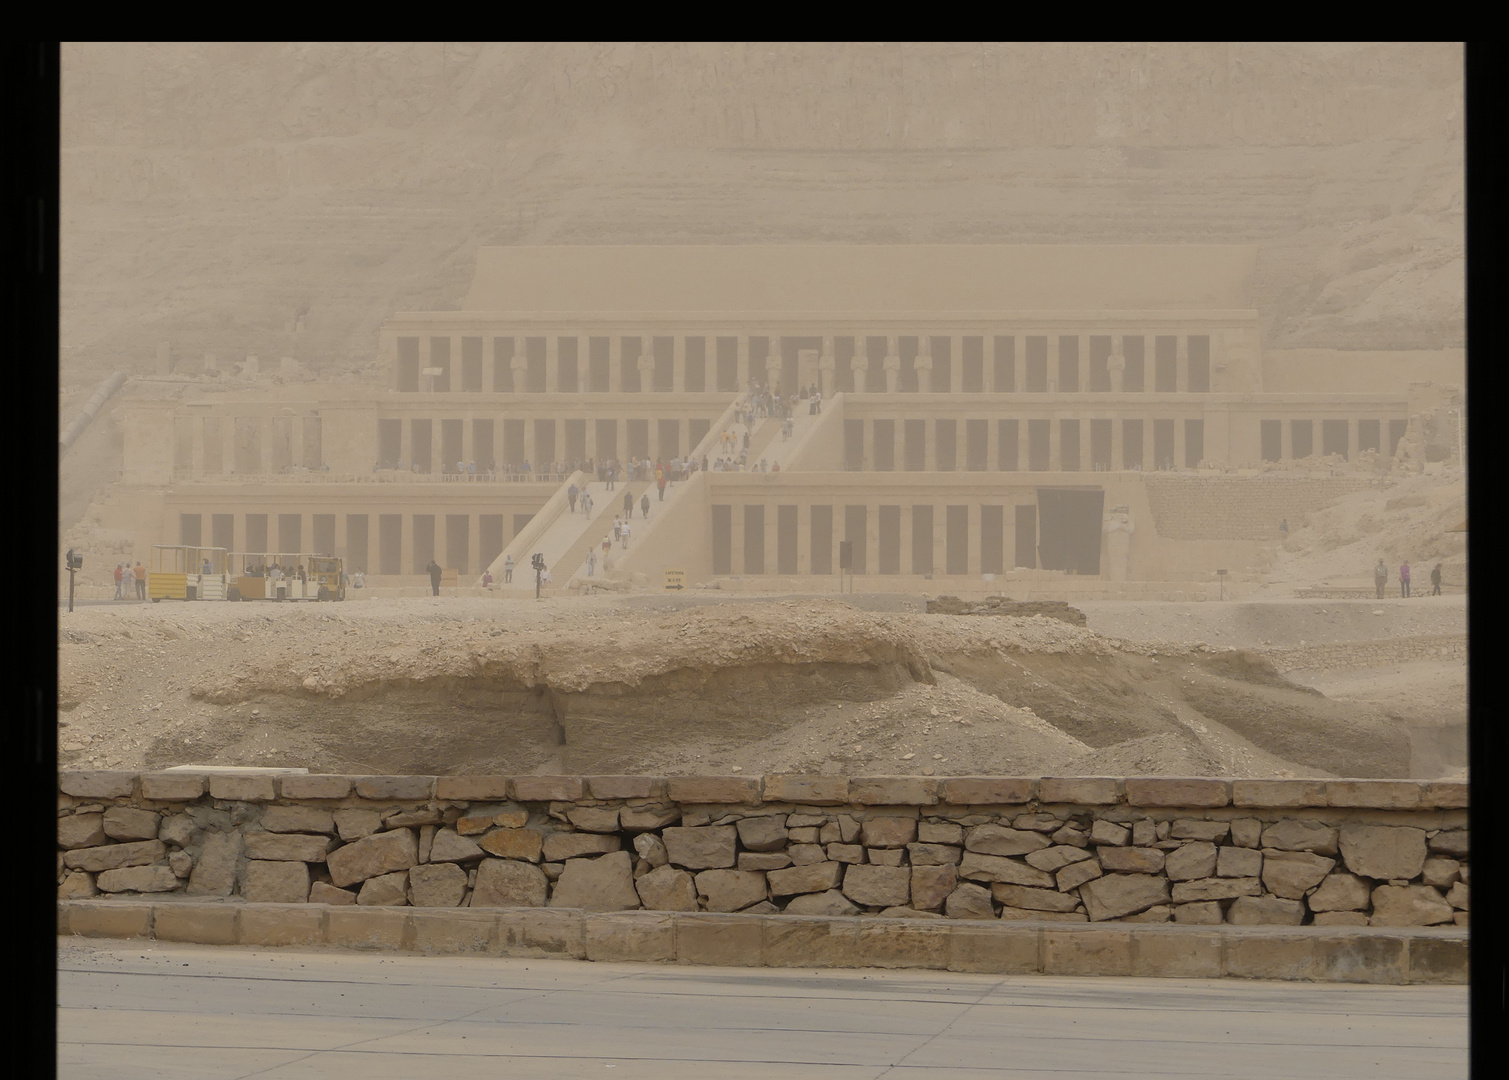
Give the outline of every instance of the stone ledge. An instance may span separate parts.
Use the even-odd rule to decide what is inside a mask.
[[[326,946],[377,951],[764,967],[902,967],[1000,974],[1112,975],[1181,978],[1235,978],[1388,984],[1467,984],[1468,936],[1466,929],[1088,924],[943,919],[923,921],[869,917],[643,912],[585,912],[574,909],[511,908],[457,909],[326,906],[317,904],[251,904],[233,901],[165,902],[70,900],[58,902],[57,934],[106,938],[153,938],[193,943],[299,947]]]

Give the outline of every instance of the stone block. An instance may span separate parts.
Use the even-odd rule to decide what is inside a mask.
[[[417,840],[412,830],[400,829],[373,834],[330,852],[326,858],[332,881],[337,886],[345,886],[387,873],[406,870],[418,862]]]
[[[1456,829],[1454,830],[1443,830],[1430,837],[1428,844],[1430,851],[1460,858],[1465,858],[1469,853],[1470,848],[1469,833],[1467,829]]]
[[[770,894],[777,897],[806,893],[816,893],[838,888],[845,872],[846,864],[825,861],[770,872],[766,875]]]
[[[1132,974],[1131,930],[1104,928],[1069,928],[1045,927],[1042,931],[1043,973],[1047,975],[1078,975],[1127,976]]]
[[[1413,936],[1408,939],[1406,981],[1412,984],[1424,983],[1465,984],[1469,982],[1469,944],[1466,935],[1434,937],[1422,934]]]
[[[741,910],[767,899],[765,875],[761,872],[732,869],[716,869],[703,871],[694,876],[697,894],[704,900],[706,910],[717,912],[732,912]]]
[[[128,798],[132,795],[136,777],[135,773],[112,771],[67,771],[59,773],[59,788],[65,794],[83,799]]]
[[[1430,781],[1421,783],[1420,806],[1425,809],[1466,809],[1470,803],[1468,783],[1456,781]]]
[[[548,862],[557,862],[580,857],[604,854],[621,850],[622,842],[619,836],[608,834],[565,832],[554,832],[545,834],[542,845],[542,858]]]
[[[192,871],[194,863],[193,856],[186,850],[176,850],[169,853],[168,864],[176,876],[181,879],[187,879]]]
[[[308,835],[292,833],[249,832],[244,834],[244,851],[248,859],[312,863],[324,863],[331,841],[325,835]]]
[[[663,830],[662,837],[671,863],[684,868],[696,870],[735,867],[737,859],[737,827],[731,826],[669,827]]]
[[[1067,846],[1087,847],[1089,843],[1088,833],[1071,825],[1065,825],[1052,833],[1050,837],[1053,844]]]
[[[408,880],[406,871],[399,871],[365,879],[357,896],[357,904],[363,906],[408,906]]]
[[[109,893],[131,892],[138,893],[158,893],[175,891],[181,885],[180,880],[170,867],[161,865],[149,866],[135,866],[103,871],[96,876],[95,885],[100,892]]]
[[[1421,873],[1426,855],[1426,835],[1424,830],[1407,827],[1349,824],[1340,829],[1339,848],[1347,869],[1361,876],[1382,880],[1412,879]]]
[[[765,966],[808,968],[852,968],[866,966],[866,960],[859,948],[858,923],[846,918],[801,917],[788,907],[788,914],[763,919],[762,955]],[[839,902],[851,913],[855,910],[840,894],[834,894]],[[820,896],[805,896],[801,900],[818,900]]]
[[[821,893],[802,894],[793,897],[787,904],[783,912],[795,916],[852,916],[860,914],[859,910],[840,890],[831,889]]]
[[[952,777],[943,779],[941,787],[941,798],[944,803],[959,806],[984,805],[996,806],[1025,804],[1033,800],[1036,780],[1029,778],[983,777]]]
[[[237,929],[237,944],[245,946],[316,946],[324,943],[324,910],[307,906],[290,907],[279,904],[267,904],[248,903],[241,906]]]
[[[1098,848],[1096,852],[1103,870],[1111,872],[1153,874],[1162,872],[1166,858],[1166,852],[1154,848],[1106,846]]]
[[[93,876],[86,871],[73,871],[68,873],[58,887],[57,896],[59,900],[76,899],[85,899],[98,895],[99,891],[95,885]]]
[[[912,866],[958,865],[963,854],[959,847],[945,844],[927,843],[912,843],[907,845],[908,859]]]
[[[904,864],[905,852],[899,849],[867,848],[865,861],[870,864],[891,867],[898,867]],[[795,849],[793,849],[793,862],[801,862],[795,856]]]
[[[1422,868],[1422,883],[1440,888],[1448,888],[1460,879],[1461,864],[1457,860],[1439,857],[1427,857]]]
[[[1214,901],[1185,903],[1174,907],[1173,918],[1176,923],[1194,925],[1218,925],[1224,922],[1223,913],[1219,903]]]
[[[1231,841],[1234,846],[1245,848],[1258,848],[1261,842],[1262,824],[1261,820],[1248,818],[1230,821]]]
[[[794,845],[800,845],[815,846],[819,845],[821,829],[817,827],[795,827],[788,830],[789,841]]]
[[[1332,780],[1326,782],[1327,803],[1333,807],[1352,807],[1394,809],[1416,809],[1420,806],[1421,785],[1415,781],[1371,780]]]
[[[584,947],[586,960],[601,962],[668,963],[676,960],[674,919],[669,915],[649,912],[601,913],[591,912],[584,917]]]
[[[167,816],[162,819],[159,829],[158,838],[164,841],[182,847],[187,847],[192,841],[196,827],[191,816],[185,812]]]
[[[1001,922],[1066,922],[1083,923],[1088,922],[1088,917],[1082,912],[1060,912],[1002,907],[999,917]]]
[[[1080,777],[1076,778],[1043,778],[1038,783],[1039,801],[1044,804],[1065,804],[1089,806],[1114,805],[1119,802],[1118,781],[1113,777]]]
[[[153,801],[192,801],[201,797],[205,792],[207,785],[206,776],[182,773],[141,774],[142,798]]]
[[[499,775],[438,776],[435,781],[435,797],[440,800],[474,802],[504,800],[508,798],[508,777]]]
[[[821,775],[787,775],[765,775],[763,782],[763,797],[766,802],[781,802],[822,805],[841,805],[849,802],[849,784],[847,778]]]
[[[866,849],[859,845],[832,843],[823,848],[826,860],[854,864],[864,863],[866,859]],[[740,859],[740,868],[757,869],[778,869],[792,861],[788,857],[782,865],[763,866],[753,865],[745,867],[745,858],[776,858],[776,855],[762,856],[747,856],[741,852]]]
[[[60,848],[69,849],[87,848],[106,845],[109,839],[103,830],[103,813],[87,813],[66,815],[57,819],[57,843]]]
[[[67,933],[78,936],[114,938],[152,937],[154,907],[151,903],[114,900],[102,901],[73,901],[58,907],[66,912]]]
[[[683,804],[757,804],[760,800],[760,780],[753,777],[724,776],[720,777],[667,777],[667,797],[673,802]]]
[[[335,834],[334,815],[327,809],[316,807],[274,805],[266,808],[260,822],[263,829],[272,833]]]
[[[1078,891],[1091,922],[1097,922],[1126,916],[1169,901],[1169,884],[1164,878],[1143,874],[1111,874],[1082,885]]]
[[[604,775],[583,777],[592,798],[606,800],[645,800],[665,797],[666,785],[664,778],[645,776]]]
[[[1422,885],[1397,886],[1381,885],[1373,889],[1371,897],[1372,907],[1370,926],[1427,926],[1452,922],[1453,909],[1437,889]]]
[[[311,881],[308,865],[302,862],[276,861],[259,861],[250,858],[246,865],[240,893],[247,902],[285,903],[305,903],[308,899]]]
[[[455,830],[442,828],[435,832],[428,855],[428,861],[432,863],[448,862],[452,863],[469,861],[482,858],[487,852],[473,840],[459,835]]]
[[[166,847],[159,839],[134,842],[110,844],[95,847],[74,849],[64,853],[64,865],[70,869],[98,872],[132,866],[145,865],[160,861],[166,857]]]
[[[995,919],[995,914],[991,892],[981,886],[970,883],[960,883],[945,901],[944,912],[949,919]]]
[[[1024,856],[1024,860],[1029,866],[1047,873],[1054,874],[1070,864],[1086,861],[1095,858],[1088,850],[1072,846],[1059,845],[1029,852]],[[912,858],[913,865],[917,865],[918,861],[914,854]],[[1107,849],[1113,851],[1120,851],[1124,849]]]
[[[1302,928],[1297,930],[1233,934],[1226,941],[1225,970],[1226,976],[1261,979],[1395,983],[1403,982],[1406,938],[1358,934],[1355,930]]]
[[[1187,881],[1210,877],[1215,873],[1218,854],[1215,844],[1203,841],[1193,841],[1169,852],[1166,857],[1164,872],[1170,881]]]
[[[544,835],[539,829],[519,828],[521,829],[496,829],[482,837],[478,843],[479,847],[486,852],[501,858],[522,859],[531,862],[540,862]]]
[[[945,970],[949,959],[949,926],[940,921],[866,919],[858,924],[858,948],[866,966],[895,969],[922,969]]]
[[[1465,911],[1470,909],[1470,897],[1469,886],[1463,882],[1456,882],[1450,888],[1445,898],[1454,908]]]
[[[326,943],[333,946],[366,950],[397,951],[403,949],[409,924],[409,912],[392,908],[346,907],[330,907],[326,913]]]
[[[326,882],[316,881],[311,885],[308,903],[316,904],[354,905],[356,901],[356,894],[344,889],[340,889]]]
[[[772,816],[743,818],[736,823],[739,840],[746,851],[753,852],[775,852],[784,848],[789,835],[788,830],[781,818]]]
[[[1125,779],[1127,805],[1147,807],[1224,807],[1230,803],[1228,781],[1218,779],[1143,777]]]
[[[918,821],[918,841],[922,843],[948,845],[962,848],[963,838],[963,827],[955,822]]]
[[[918,865],[914,863],[910,871],[911,906],[920,911],[939,911],[958,884],[957,869],[952,864]]]
[[[408,915],[412,950],[429,955],[482,955],[494,952],[496,947],[498,916],[495,912],[462,910],[416,910]]]
[[[545,905],[548,887],[547,877],[540,868],[529,863],[502,859],[485,859],[478,866],[470,904],[472,908],[489,907],[536,907]]]
[[[917,832],[917,820],[907,817],[882,816],[869,818],[862,823],[861,832],[861,843],[868,848],[899,849],[915,841]]]
[[[389,830],[419,826],[439,824],[442,820],[442,813],[437,809],[427,807],[410,810],[390,810],[382,815],[383,828]]]
[[[1091,826],[1089,834],[1089,840],[1093,845],[1110,847],[1127,845],[1130,838],[1130,829],[1115,823],[1101,819],[1096,819]]]
[[[1260,846],[1277,850],[1304,851],[1325,855],[1337,854],[1338,832],[1336,828],[1313,822],[1291,819],[1285,819],[1264,828]]]
[[[754,967],[763,964],[763,943],[765,918],[750,915],[699,913],[676,913],[674,917],[678,963],[711,966],[735,966]]]
[[[218,800],[245,802],[270,802],[277,798],[273,776],[265,774],[215,774],[209,777],[209,788],[211,797]]]
[[[1287,780],[1245,779],[1232,781],[1232,805],[1239,806],[1274,808],[1305,807],[1322,807],[1327,805],[1324,780]]]
[[[857,905],[875,907],[902,906],[909,904],[911,872],[908,868],[867,865],[848,865],[844,873],[841,891]]]
[[[849,801],[853,804],[863,806],[912,806],[933,805],[938,802],[938,781],[932,778],[918,777],[894,777],[879,777],[852,778],[849,783]]]
[[[565,866],[551,893],[549,907],[576,908],[594,911],[615,911],[639,908],[640,900],[634,884],[631,856],[627,852],[617,851],[594,858],[573,858],[566,861]]]
[[[1306,906],[1299,900],[1272,896],[1244,896],[1236,899],[1226,913],[1226,922],[1237,925],[1300,925],[1303,921]]]
[[[1132,829],[1131,844],[1135,847],[1148,847],[1157,842],[1157,822],[1152,819],[1144,818],[1133,822]]]
[[[236,943],[236,920],[240,905],[208,903],[163,903],[154,907],[153,936],[158,940],[220,945],[230,945]]]
[[[794,865],[791,857],[784,852],[740,852],[738,856],[737,869],[755,871],[765,871],[782,869]],[[835,844],[828,847],[829,857],[837,861],[863,861],[864,849],[853,845],[848,846]],[[831,855],[836,851],[841,855],[845,853],[852,854],[857,853],[857,857],[850,858]]]
[[[1219,843],[1225,840],[1230,830],[1230,823],[1225,821],[1214,821],[1202,819],[1185,818],[1175,820],[1171,823],[1170,838],[1176,840],[1196,840]]]
[[[374,801],[426,801],[434,797],[436,777],[430,776],[365,776],[353,778],[354,790],[358,797]]]
[[[467,872],[453,862],[432,862],[411,867],[408,872],[407,900],[413,907],[431,907],[452,908],[459,907],[465,896],[467,884]]]
[[[699,909],[697,889],[692,875],[687,871],[667,865],[662,865],[637,878],[634,883],[637,893],[644,908],[657,911],[695,911]]]
[[[615,807],[593,806],[582,806],[569,808],[566,813],[567,818],[575,828],[584,832],[607,833],[616,833],[620,827],[619,810]]]
[[[1215,874],[1219,877],[1259,877],[1262,871],[1263,855],[1259,849],[1248,847],[1235,847],[1227,845],[1219,849]]]
[[[1344,911],[1326,911],[1318,912],[1313,915],[1313,926],[1366,926],[1370,923],[1368,915],[1361,911],[1348,910]]]
[[[382,828],[381,815],[376,811],[364,809],[341,809],[334,812],[332,816],[339,836],[343,841],[350,842],[356,841],[379,832]]]
[[[1264,859],[1261,874],[1261,879],[1267,890],[1278,897],[1296,901],[1303,899],[1306,892],[1320,884],[1336,864],[1336,860],[1306,852],[1270,851]]]
[[[1053,834],[1065,827],[1063,818],[1055,814],[1043,812],[1018,814],[1010,820],[1012,827],[1020,830],[1033,831],[1048,834]]]
[[[1050,839],[1038,832],[1022,830],[987,823],[973,827],[966,832],[964,844],[967,851],[996,856],[1017,856],[1051,847]]]
[[[1040,931],[1034,927],[983,924],[978,922],[949,923],[948,971],[1010,975],[1035,974],[1041,970]]]
[[[1090,859],[1071,864],[1058,871],[1055,877],[1058,890],[1063,893],[1075,889],[1087,882],[1103,875],[1103,869],[1096,860]]]
[[[1138,977],[1154,977],[1212,979],[1221,977],[1223,934],[1215,931],[1172,928],[1166,929],[1137,929],[1130,931],[1131,975]]]
[[[1229,900],[1244,896],[1256,896],[1262,893],[1261,881],[1257,878],[1206,878],[1176,883],[1172,887],[1172,901],[1177,904],[1211,900]]]
[[[1081,905],[1078,897],[1054,890],[1032,888],[995,882],[991,887],[991,894],[994,900],[1012,908],[1036,911],[1061,912],[1072,912]]]
[[[238,867],[243,847],[242,835],[238,832],[230,833],[212,833],[206,836],[202,849],[196,861],[186,889],[188,895],[225,897],[231,895],[235,887]]]
[[[1171,905],[1156,905],[1141,912],[1124,917],[1117,921],[1128,923],[1168,923],[1171,919],[1173,909]]]
[[[352,790],[352,779],[345,776],[318,774],[292,774],[279,777],[279,789],[283,799],[314,799],[329,800],[346,798]]]
[[[620,810],[620,823],[622,829],[631,831],[657,829],[674,824],[682,819],[681,809],[674,807],[657,807],[638,808],[626,807]]]
[[[964,879],[993,882],[1001,882],[1039,888],[1056,888],[1056,882],[1053,876],[1033,868],[1024,863],[1003,857],[967,852],[963,855],[959,868],[959,876]]]

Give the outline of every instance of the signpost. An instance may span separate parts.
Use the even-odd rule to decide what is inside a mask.
[[[683,591],[686,586],[686,572],[682,569],[664,569],[664,589],[669,590]]]

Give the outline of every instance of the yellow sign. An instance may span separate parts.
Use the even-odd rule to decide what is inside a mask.
[[[684,590],[686,583],[686,574],[684,570],[678,569],[665,569],[664,574],[664,588],[668,590]]]

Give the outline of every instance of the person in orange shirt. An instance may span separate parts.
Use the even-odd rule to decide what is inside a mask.
[[[138,560],[132,569],[132,573],[135,583],[137,599],[143,601],[147,600],[147,571]]]

